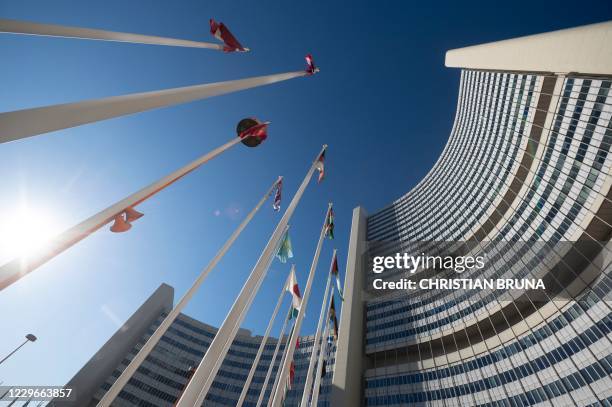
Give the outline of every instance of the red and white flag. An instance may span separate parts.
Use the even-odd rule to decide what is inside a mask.
[[[252,119],[258,121],[258,123],[241,132],[238,136],[242,139],[245,139],[247,137],[251,137],[259,139],[260,142],[263,142],[267,137],[267,130],[270,123],[269,121],[264,122],[260,122],[256,119]]]
[[[308,75],[312,75],[318,72],[319,72],[319,68],[315,65],[313,58],[311,54],[307,54],[305,57],[306,62],[307,66],[305,70],[306,74]]]
[[[315,162],[315,167],[319,172],[318,181],[319,183],[324,179],[325,173],[324,163],[326,150],[324,150],[319,157],[316,163]]]
[[[210,31],[213,36],[224,43],[224,48],[222,49],[226,52],[246,52],[250,50],[242,46],[240,43],[229,30],[222,22],[217,22],[213,19],[210,19]]]
[[[295,266],[292,265],[290,273],[287,280],[285,289],[292,295],[292,303],[291,308],[290,319],[297,317],[299,311],[301,307],[301,302],[302,300],[295,273]]]

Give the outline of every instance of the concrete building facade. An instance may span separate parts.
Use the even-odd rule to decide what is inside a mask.
[[[612,208],[610,147],[612,138],[612,21],[578,28],[448,51],[445,65],[462,69],[455,121],[447,144],[433,168],[417,186],[382,210],[369,215],[360,206],[354,210],[331,401],[333,406],[523,406],[530,405],[581,406],[612,405],[612,291],[611,260]],[[415,274],[396,269],[377,276],[372,273],[373,258],[402,252],[484,255],[487,267],[465,271],[461,279],[543,279],[549,288],[540,292],[493,290],[374,290],[372,282],[381,276],[387,281],[457,278],[456,271],[442,268],[419,268]]]
[[[140,406],[145,407],[170,407],[176,402],[192,373],[191,369],[197,367],[216,333],[216,328],[181,313],[111,405],[114,407]],[[156,291],[74,377],[64,387],[75,389],[76,399],[69,401],[54,400],[51,405],[56,407],[71,406],[76,407],[95,406],[161,322],[173,305],[173,288],[163,283]],[[202,406],[235,406],[239,397],[263,337],[252,335],[250,331],[241,329],[231,347]],[[295,375],[293,388],[288,392],[285,406],[296,406],[300,404],[307,369],[314,342],[314,336],[300,337],[300,345],[295,354]],[[255,407],[277,342],[277,338],[269,338],[243,405],[247,407]],[[318,406],[327,406],[331,381],[335,348],[331,348],[326,366],[327,374],[323,377]],[[262,405],[266,406],[280,362],[280,355],[284,349],[288,337],[284,337]]]

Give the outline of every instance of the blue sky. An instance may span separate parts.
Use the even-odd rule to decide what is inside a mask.
[[[574,3],[524,2],[441,3],[385,2],[159,2],[115,1],[0,1],[0,17],[208,41],[208,18],[213,17],[226,23],[252,53],[224,54],[208,50],[0,35],[0,112],[25,108],[302,69],[304,53],[312,52],[321,70],[321,74],[234,94],[59,131],[0,146],[0,213],[11,213],[23,203],[49,215],[60,231],[69,227],[230,139],[238,120],[251,115],[273,122],[267,142],[255,150],[240,145],[138,207],[146,216],[134,224],[132,231],[118,236],[103,229],[0,293],[1,325],[0,354],[8,353],[30,331],[40,338],[0,367],[0,381],[13,384],[63,385],[163,281],[175,287],[175,298],[182,294],[278,174],[285,176],[284,202],[286,206],[323,142],[329,144],[325,183],[309,187],[290,224],[299,282],[304,285],[327,201],[336,202],[336,240],[325,244],[303,333],[313,333],[332,249],[337,246],[343,277],[352,209],[360,204],[372,213],[405,193],[425,175],[440,154],[452,126],[460,71],[444,68],[444,54],[447,49],[607,20],[612,17],[609,1],[583,1],[578,11]],[[216,326],[220,325],[280,216],[265,206],[186,309],[188,314]],[[243,326],[262,334],[289,267],[275,261]]]

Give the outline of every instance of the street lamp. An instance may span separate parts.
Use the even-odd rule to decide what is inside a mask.
[[[31,334],[28,334],[24,337],[27,339],[14,350],[1,360],[0,361],[0,365],[4,362],[15,353],[28,342],[34,342],[38,339],[35,335]]]

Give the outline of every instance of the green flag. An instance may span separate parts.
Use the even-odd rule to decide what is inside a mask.
[[[278,252],[276,256],[282,263],[286,263],[288,259],[293,258],[293,255],[291,241],[289,236],[288,231],[287,231],[284,236],[279,248]]]
[[[326,221],[325,232],[325,236],[331,239],[334,239],[334,215],[333,208],[330,207],[330,208]]]

